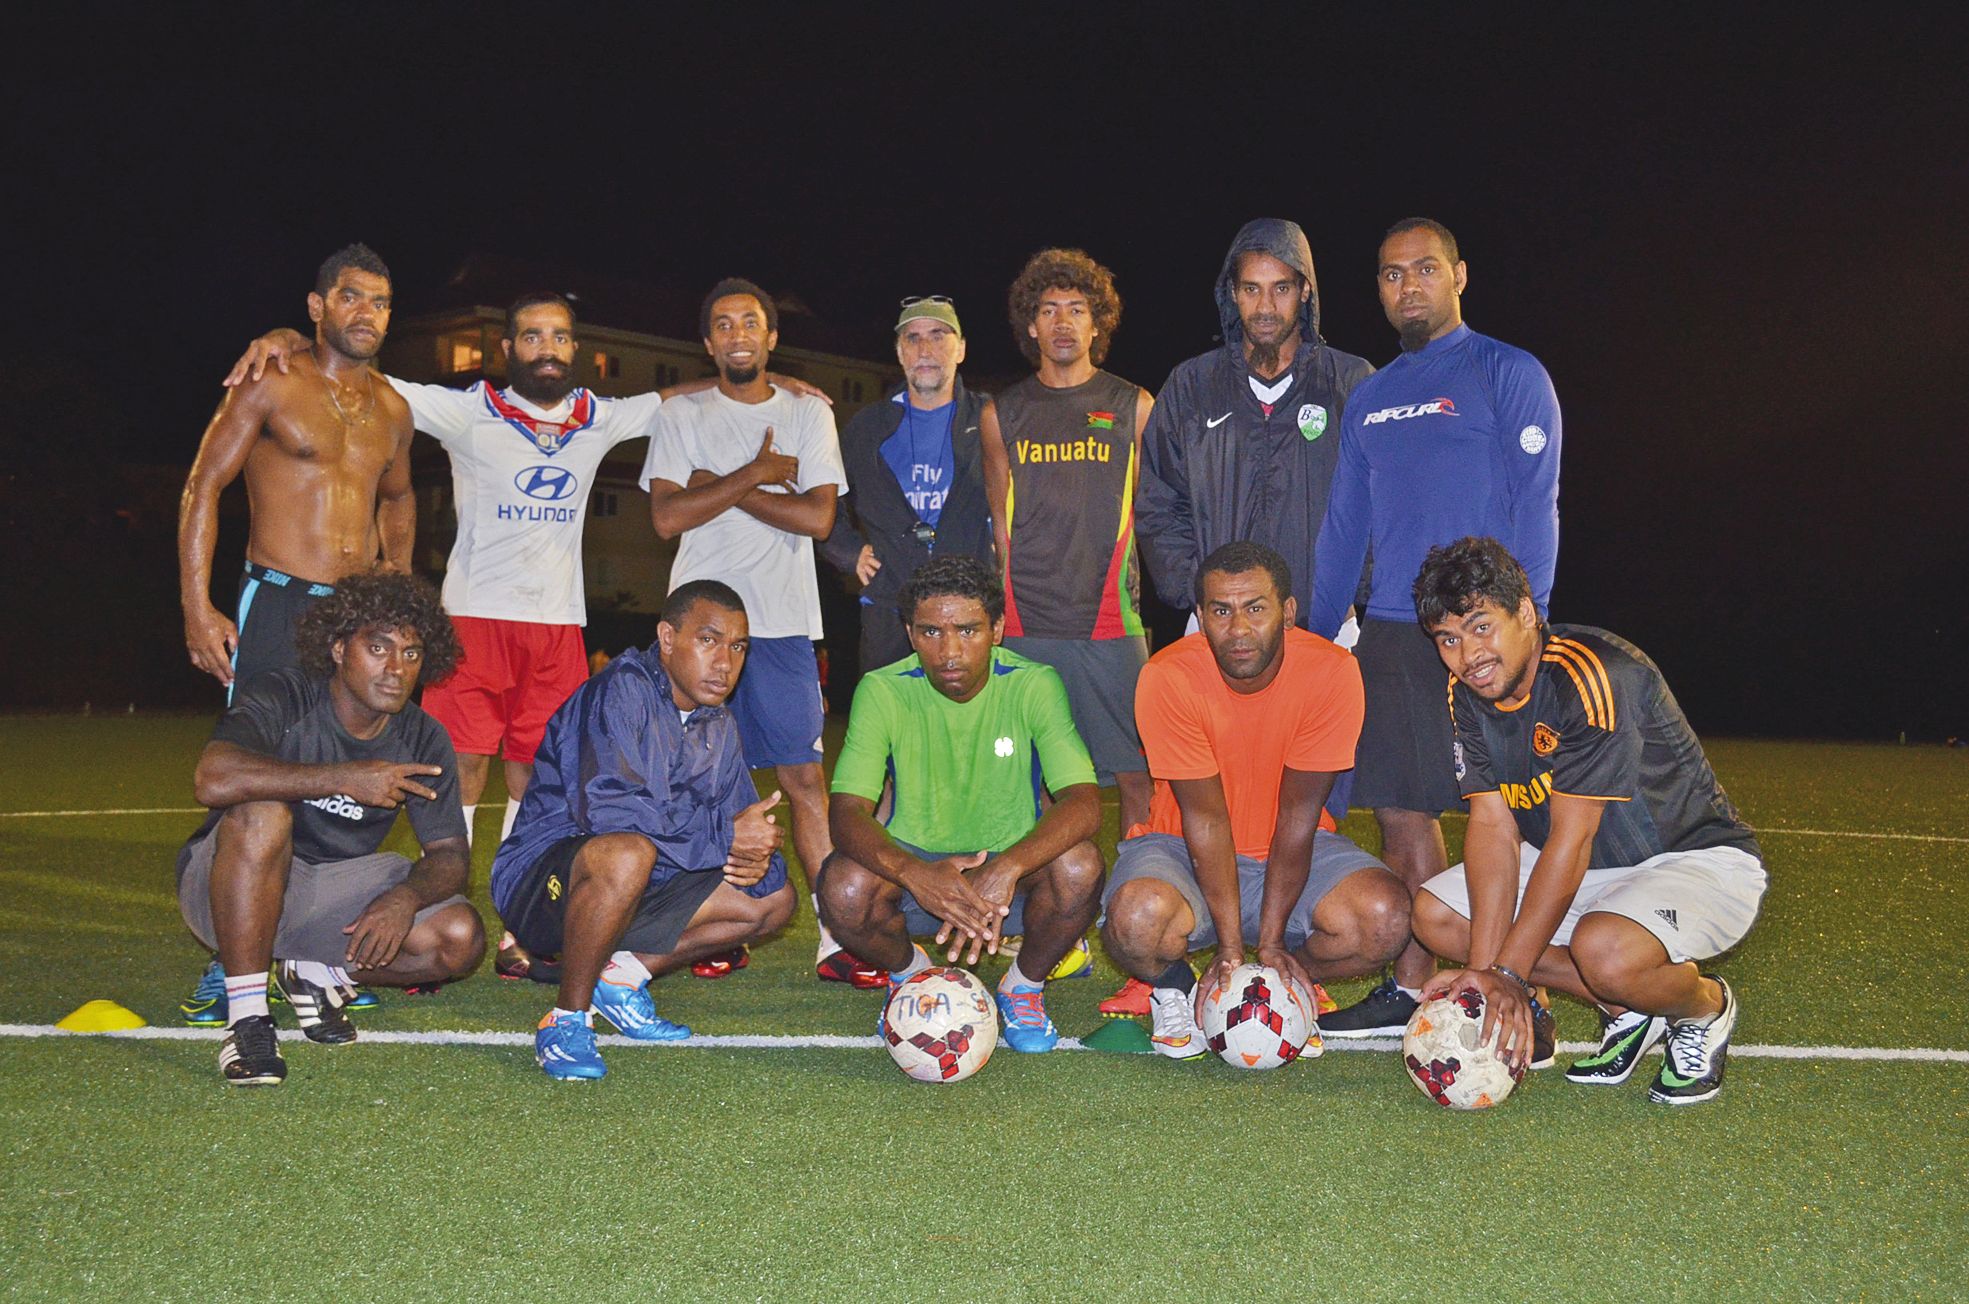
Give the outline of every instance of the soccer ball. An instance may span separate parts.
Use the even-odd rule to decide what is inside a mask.
[[[1404,1065],[1411,1079],[1423,1093],[1439,1104],[1452,1109],[1483,1109],[1503,1103],[1524,1075],[1523,1068],[1513,1069],[1495,1050],[1495,1041],[1480,1044],[1485,1010],[1483,995],[1471,988],[1420,1004],[1408,1025],[1403,1038]]]
[[[1200,1027],[1208,1046],[1227,1063],[1239,1068],[1270,1069],[1297,1059],[1317,1026],[1314,1002],[1304,987],[1268,966],[1249,962],[1236,969],[1225,987],[1207,989],[1202,1004]]]
[[[982,1069],[998,1042],[998,1024],[993,998],[976,978],[960,968],[932,967],[905,980],[890,996],[885,1011],[883,1036],[894,1062],[912,1079],[933,1083],[962,1081]]]

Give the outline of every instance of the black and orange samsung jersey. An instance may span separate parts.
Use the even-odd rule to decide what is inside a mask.
[[[1592,849],[1590,869],[1635,865],[1664,852],[1733,845],[1762,858],[1753,834],[1723,790],[1658,667],[1637,647],[1603,630],[1583,626],[1551,625],[1527,700],[1511,710],[1486,702],[1452,676],[1448,682],[1455,772],[1464,797],[1495,790],[1507,801],[1523,841],[1542,848],[1549,834],[1552,793],[1597,799],[1606,803]]]

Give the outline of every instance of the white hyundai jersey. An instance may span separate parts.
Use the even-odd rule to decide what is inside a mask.
[[[451,459],[458,530],[441,593],[446,611],[453,615],[559,625],[585,625],[585,601],[581,541],[591,491],[603,459],[618,443],[649,436],[662,399],[656,392],[623,399],[603,398],[578,388],[553,409],[540,408],[508,390],[495,392],[484,380],[464,390],[391,379],[411,409],[416,428],[439,440]]]

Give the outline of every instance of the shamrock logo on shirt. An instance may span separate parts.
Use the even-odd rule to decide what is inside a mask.
[[[1008,736],[1003,736],[995,740],[994,751],[996,755],[1003,758],[1010,757],[1014,754],[1015,746],[1013,739]]]

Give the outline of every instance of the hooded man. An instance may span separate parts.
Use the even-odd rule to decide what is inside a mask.
[[[1310,610],[1314,549],[1338,455],[1338,429],[1348,395],[1374,368],[1362,358],[1330,348],[1318,334],[1319,300],[1310,246],[1300,226],[1286,219],[1259,218],[1244,224],[1230,245],[1214,288],[1223,345],[1177,365],[1157,396],[1143,434],[1143,467],[1136,499],[1137,532],[1157,594],[1177,609],[1191,609],[1200,560],[1230,542],[1249,541],[1267,546],[1287,560],[1298,613]],[[1133,981],[1101,1008],[1109,1014],[1146,1013],[1148,989]]]
[[[1374,368],[1363,359],[1329,347],[1318,334],[1319,302],[1311,251],[1301,227],[1288,220],[1261,218],[1247,223],[1234,238],[1214,287],[1223,345],[1177,366],[1158,394],[1144,433],[1143,469],[1136,504],[1138,534],[1157,593],[1172,607],[1188,609],[1200,559],[1231,541],[1258,542],[1280,552],[1291,568],[1299,612],[1310,610],[1313,551],[1338,453],[1338,430],[1347,395]]]

